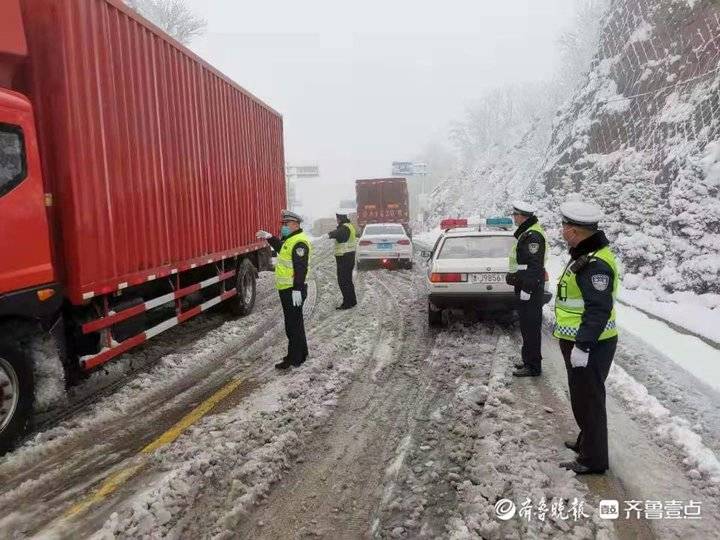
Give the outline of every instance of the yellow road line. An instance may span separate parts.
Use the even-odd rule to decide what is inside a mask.
[[[241,384],[241,380],[237,379],[232,381],[216,392],[159,437],[140,451],[144,454],[149,454],[162,447],[175,441],[182,433],[199,420],[230,394]]]
[[[65,518],[70,518],[84,512],[94,505],[102,501],[140,471],[145,465],[145,457],[151,454],[160,448],[173,442],[185,431],[208,413],[219,403],[235,391],[242,381],[235,378],[204,401],[169,429],[152,442],[143,448],[139,453],[143,458],[142,462],[131,465],[109,476],[95,492],[70,508],[64,515]]]
[[[100,502],[119,488],[123,484],[137,473],[144,465],[144,462],[121,470],[113,474],[105,480],[98,490],[80,502],[74,505],[65,513],[64,517],[69,518],[84,512],[92,506]]]

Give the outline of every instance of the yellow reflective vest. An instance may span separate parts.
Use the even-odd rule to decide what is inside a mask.
[[[303,232],[298,234],[288,237],[283,243],[277,258],[275,270],[275,282],[277,290],[284,290],[292,288],[294,284],[294,270],[292,258],[293,251],[298,243],[304,243],[309,251],[308,254],[308,271],[306,275],[306,280],[309,274],[309,263],[312,252],[312,245],[307,235]]]
[[[577,275],[571,269],[570,262],[559,282],[555,303],[555,323],[553,335],[557,338],[571,341],[575,341],[581,325],[585,307],[582,292],[577,282]],[[613,270],[612,296],[615,301],[618,293],[620,281],[617,262],[610,248],[606,246],[590,255],[590,260],[597,259],[604,261]],[[616,311],[614,305],[605,328],[599,337],[599,341],[606,340],[618,336],[616,320]]]
[[[340,243],[336,242],[334,256],[341,256],[346,254],[352,252],[356,251],[357,242],[357,238],[356,231],[354,227],[351,223],[343,223],[342,225],[346,226],[349,229],[350,235],[347,241]]]

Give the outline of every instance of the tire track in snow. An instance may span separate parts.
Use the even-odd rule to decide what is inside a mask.
[[[197,403],[215,391],[231,378],[237,376],[250,380],[267,369],[266,365],[253,364],[251,360],[281,334],[282,320],[276,294],[264,311],[258,311],[232,325],[239,333],[230,337],[230,344],[217,350],[202,338],[192,346],[208,352],[199,366],[192,366],[178,377],[172,378],[172,363],[169,367],[170,380],[162,380],[167,368],[158,365],[158,382],[151,381],[148,387],[133,388],[133,378],[127,379],[115,393],[106,392],[94,397],[91,406],[99,410],[99,414],[88,413],[86,418],[72,419],[46,434],[38,434],[39,443],[12,454],[0,465],[0,474],[4,480],[0,503],[0,513],[12,514],[18,506],[23,506],[23,529],[32,528],[31,513],[44,523],[50,517],[41,505],[33,504],[40,500],[55,500],[58,510],[71,502],[77,490],[81,492],[101,480],[108,470],[120,461],[134,455],[135,451],[171,425]],[[106,400],[116,407],[123,396],[133,403],[129,414],[102,413]],[[309,318],[314,318],[318,292],[317,284],[312,284],[306,308]],[[325,258],[321,258],[319,277],[325,275],[328,264]],[[275,322],[268,327],[262,323],[270,316]],[[215,334],[221,333],[227,325],[216,330]],[[53,439],[55,430],[59,432],[57,439]]]
[[[339,400],[337,410],[327,423],[302,452],[319,458],[299,464],[271,493],[266,504],[248,516],[234,534],[241,537],[268,538],[287,535],[282,524],[292,523],[297,535],[316,533],[332,537],[359,537],[367,535],[375,502],[382,496],[385,461],[391,457],[408,424],[412,399],[417,387],[406,375],[407,365],[403,359],[383,364],[382,370],[376,371],[378,345],[393,340],[403,345],[392,348],[395,353],[411,349],[414,337],[406,322],[400,320],[406,314],[392,287],[386,289],[385,278],[370,271],[362,274],[381,302],[376,311],[381,332],[374,339],[374,345],[362,361],[354,357],[354,380]],[[398,380],[402,381],[401,392],[396,393]]]
[[[385,492],[373,524],[372,535],[377,538],[394,537],[438,537],[445,532],[447,520],[453,515],[456,505],[453,484],[466,460],[467,432],[453,417],[453,411],[459,408],[457,393],[463,384],[460,380],[464,372],[471,372],[476,385],[487,381],[492,361],[490,354],[495,348],[487,343],[497,339],[492,328],[474,327],[477,332],[465,344],[459,341],[465,336],[458,325],[438,333],[426,359],[427,365],[421,374],[418,384],[424,388],[406,438],[413,443],[401,445],[398,449],[397,458],[387,470]],[[482,405],[476,405],[475,411],[481,410]]]
[[[258,395],[281,391],[286,386],[290,386],[289,397],[281,399],[280,408],[270,412],[272,418],[265,418],[278,428],[274,432],[273,440],[281,439],[285,435],[278,435],[278,431],[288,434],[306,432],[312,423],[323,419],[314,419],[307,410],[317,406],[327,408],[328,395],[336,395],[360,367],[360,363],[355,359],[344,362],[332,359],[336,351],[340,351],[347,342],[346,337],[353,335],[354,331],[347,319],[350,314],[355,319],[361,319],[368,314],[358,311],[339,313],[334,311],[334,305],[324,306],[324,311],[332,310],[336,315],[308,332],[311,337],[311,360],[303,369],[270,377],[255,390]],[[212,482],[204,480],[199,484],[209,482],[213,485],[199,491],[191,503],[183,503],[182,517],[160,529],[177,531],[179,535],[206,536],[222,532],[218,524],[232,524],[239,520],[245,511],[245,504],[238,500],[239,508],[233,508],[224,495],[233,487],[215,484],[225,482],[228,476],[244,474],[244,468],[239,463],[223,474],[223,479]],[[380,322],[379,314],[390,312],[382,296],[371,290],[363,294],[361,304],[363,311],[372,310],[375,314],[376,322]],[[229,411],[207,419],[207,423],[230,421],[255,428],[251,418],[238,418],[238,411]],[[263,443],[268,444],[263,436],[258,447],[251,439],[254,434],[242,440],[248,446],[243,456],[233,455],[233,459],[243,459],[262,451]],[[117,519],[122,523],[121,530],[135,529],[136,511],[132,512]],[[176,499],[173,489],[160,486],[152,499]],[[194,439],[205,437],[204,425],[197,425],[184,442],[194,444]],[[310,378],[316,382],[299,393],[292,390],[298,381]],[[327,378],[330,373],[328,385],[334,385],[329,394],[324,394],[322,385],[319,389],[314,386]],[[364,340],[368,347],[366,358],[371,357],[374,351],[374,340]],[[285,460],[282,452],[292,452],[287,448],[279,453],[272,451],[276,459]],[[304,397],[306,393],[315,394],[314,400],[325,399],[319,403]],[[320,364],[328,362],[336,365],[329,371]],[[388,325],[377,324],[374,333],[379,332]],[[165,453],[171,455],[180,449],[169,448]],[[166,466],[168,459],[165,455],[162,467]],[[172,471],[169,476],[183,475]],[[261,466],[274,467],[272,462]],[[128,486],[128,493],[137,486]],[[295,440],[293,448],[302,441]],[[282,474],[277,470],[273,475]],[[265,485],[261,482],[252,485]]]

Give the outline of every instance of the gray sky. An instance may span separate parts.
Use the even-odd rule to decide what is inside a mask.
[[[261,3],[236,0],[188,0],[190,7],[208,20],[208,32],[193,43],[192,48],[230,77],[284,114],[286,160],[291,163],[317,162],[321,168],[322,178],[302,181],[298,191],[308,218],[332,214],[340,198],[353,198],[355,178],[389,175],[392,160],[411,160],[430,139],[445,140],[450,122],[461,117],[465,107],[490,87],[549,79],[557,65],[556,39],[573,15],[573,0],[451,0],[429,2],[424,0],[366,0],[359,2],[316,0],[269,0]]]

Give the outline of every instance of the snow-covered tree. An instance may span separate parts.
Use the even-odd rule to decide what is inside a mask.
[[[180,42],[186,45],[190,43],[192,39],[202,34],[206,27],[206,20],[192,12],[184,0],[125,0],[126,4],[169,34]]]
[[[585,77],[591,61],[598,51],[598,45],[602,30],[601,22],[610,4],[610,0],[579,0],[576,5],[573,24],[559,36],[558,43],[561,62],[561,68],[554,82],[566,99],[568,93],[574,91]]]

